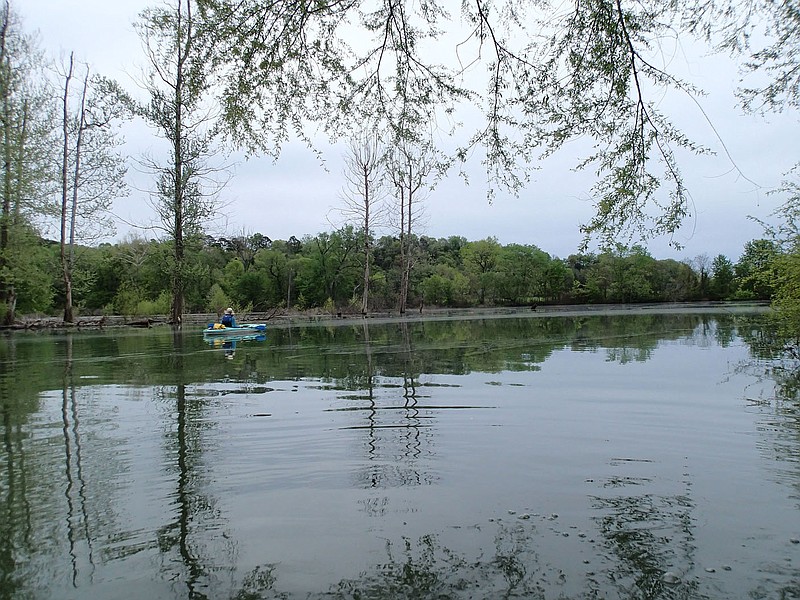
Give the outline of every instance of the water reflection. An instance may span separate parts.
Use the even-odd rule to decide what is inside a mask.
[[[262,333],[248,335],[238,335],[227,337],[221,336],[206,338],[207,343],[213,348],[223,350],[226,359],[233,359],[236,353],[237,343],[262,342],[266,342],[266,335]]]
[[[72,570],[72,586],[78,587],[78,577],[81,570],[79,560],[84,557],[89,564],[88,575],[90,582],[95,568],[93,543],[89,528],[89,518],[87,506],[87,487],[83,471],[82,448],[76,388],[73,378],[73,338],[70,334],[65,340],[65,357],[64,380],[62,395],[62,413],[65,465],[67,512],[66,526]],[[78,547],[79,542],[86,547],[85,557],[81,556]]]
[[[549,597],[714,598],[739,594],[790,597],[799,574],[797,550],[787,526],[798,511],[800,428],[797,405],[787,401],[745,402],[741,390],[753,380],[727,371],[728,356],[743,357],[739,327],[758,327],[730,316],[648,316],[638,319],[584,318],[372,325],[271,330],[269,343],[241,344],[233,360],[223,360],[198,337],[177,330],[109,339],[69,334],[51,339],[7,338],[0,347],[0,384],[3,439],[0,469],[0,598],[48,596],[69,586],[63,597],[122,596],[132,584],[151,598],[440,598]],[[683,382],[673,375],[674,391],[655,389],[683,356],[692,356]],[[741,505],[770,506],[769,514],[749,514]],[[734,531],[726,519],[739,519],[743,532]],[[342,539],[334,553],[323,542]],[[747,441],[754,438],[758,456],[751,455]],[[731,484],[733,473],[746,484]]]

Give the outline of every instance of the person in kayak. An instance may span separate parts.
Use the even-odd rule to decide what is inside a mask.
[[[237,327],[236,320],[234,314],[233,309],[228,307],[219,322],[227,328],[233,327]]]

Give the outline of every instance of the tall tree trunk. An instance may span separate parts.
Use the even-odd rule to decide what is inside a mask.
[[[401,184],[399,188],[401,215],[400,213],[400,262],[401,278],[399,294],[399,312],[402,316],[405,312],[406,306],[407,289],[406,272],[405,266],[406,264],[405,214],[405,187]]]
[[[183,68],[188,57],[191,41],[191,20],[190,5],[187,1],[187,30],[185,45],[177,44],[178,53],[176,70],[175,91],[174,136],[173,142],[174,212],[174,229],[173,233],[174,249],[174,265],[172,285],[173,297],[171,311],[171,320],[173,325],[180,325],[185,307],[185,287],[184,274],[185,252],[183,235],[184,217],[184,205],[186,185],[182,150],[183,140],[183,107],[184,77]],[[178,6],[178,15],[177,31],[180,36],[183,26],[182,1]]]
[[[363,287],[362,302],[361,311],[364,316],[368,315],[369,299],[370,267],[370,256],[371,252],[370,241],[370,202],[371,200],[369,192],[369,173],[365,168],[364,177],[364,182],[365,198],[364,205],[365,209],[364,214],[364,264]]]
[[[13,130],[13,117],[10,104],[9,78],[11,70],[10,60],[6,53],[6,34],[8,26],[8,3],[6,3],[5,18],[0,35],[0,67],[4,71],[0,77],[2,81],[2,89],[3,115],[2,122],[3,164],[4,168],[3,175],[2,211],[0,215],[0,300],[5,306],[4,325],[11,325],[15,319],[16,296],[8,254],[10,250],[10,234],[12,219],[12,197],[14,189],[12,178],[14,141]]]
[[[2,103],[3,117],[1,121],[2,127],[3,158],[2,207],[0,214],[0,301],[5,304],[6,311],[3,320],[6,325],[13,323],[15,303],[13,299],[13,282],[10,277],[8,261],[10,223],[11,219],[12,171],[12,151],[13,141],[11,133],[12,125],[12,117],[10,107],[10,78],[11,68],[6,46],[10,17],[10,3],[6,0],[3,14],[4,18],[0,31],[0,82],[0,92],[2,96]]]
[[[69,252],[66,258],[69,283],[65,300],[65,322],[68,310],[70,317],[73,317],[72,277],[74,270],[75,245],[79,191],[81,180],[81,163],[83,144],[83,134],[86,127],[86,100],[88,91],[89,69],[87,68],[83,86],[78,117],[78,126],[76,135],[72,189],[72,201],[70,211],[69,236],[68,245]]]
[[[60,258],[65,289],[65,300],[63,320],[66,324],[74,322],[72,302],[72,287],[71,274],[67,254],[67,227],[69,184],[68,178],[69,156],[69,122],[70,118],[69,109],[69,93],[70,83],[73,76],[74,60],[74,54],[70,53],[69,64],[65,79],[63,102],[62,124],[63,144],[61,176],[62,191],[61,196],[60,231]]]

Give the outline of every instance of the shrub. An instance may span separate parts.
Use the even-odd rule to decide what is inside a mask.
[[[208,293],[206,305],[207,309],[219,315],[228,307],[231,306],[231,300],[218,283],[214,283]]]

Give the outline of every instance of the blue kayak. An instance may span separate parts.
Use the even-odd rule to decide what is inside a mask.
[[[246,335],[253,335],[254,333],[263,332],[266,330],[266,324],[242,324],[235,327],[221,327],[215,328],[213,323],[203,331],[204,336],[219,336],[224,337]]]

